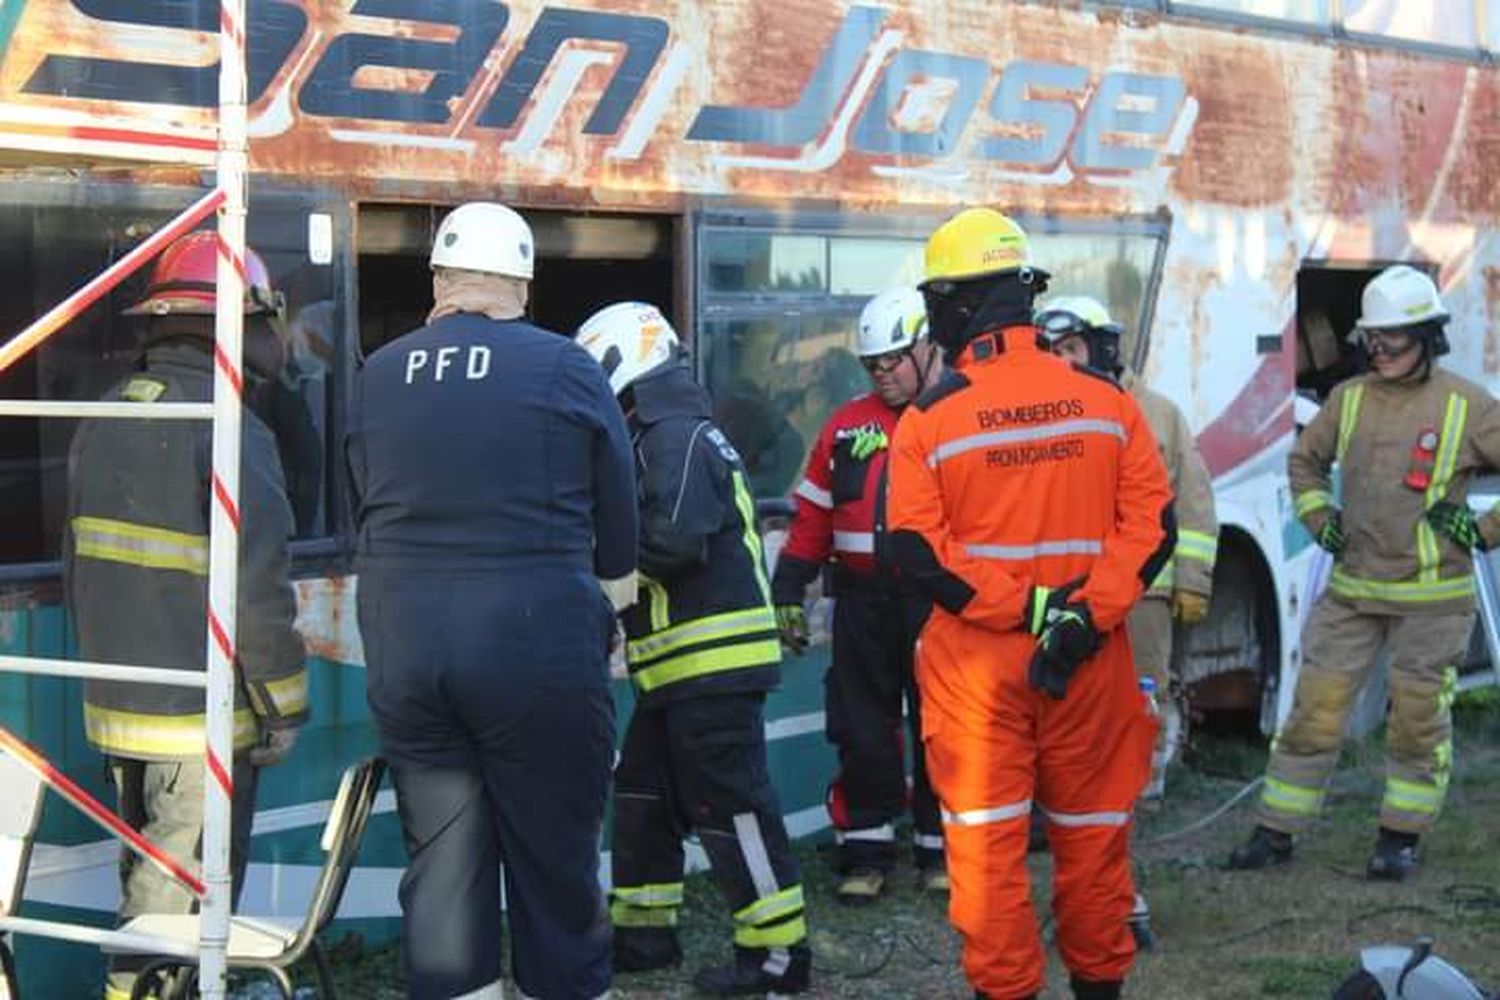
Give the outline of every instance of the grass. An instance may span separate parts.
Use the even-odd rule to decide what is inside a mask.
[[[1454,713],[1459,725],[1455,770],[1445,812],[1435,832],[1424,840],[1424,867],[1414,881],[1399,885],[1370,884],[1361,873],[1373,841],[1383,776],[1383,747],[1377,738],[1347,748],[1331,792],[1326,817],[1300,843],[1294,863],[1263,873],[1224,872],[1223,857],[1250,830],[1253,794],[1217,821],[1185,836],[1165,836],[1193,825],[1261,773],[1266,755],[1263,741],[1229,737],[1199,737],[1170,777],[1166,802],[1139,817],[1137,827],[1139,884],[1150,900],[1159,947],[1140,957],[1125,993],[1150,1000],[1251,1000],[1262,997],[1326,998],[1351,970],[1361,946],[1410,943],[1423,935],[1436,938],[1436,952],[1483,985],[1500,987],[1500,758],[1500,695],[1488,691],[1462,697]],[[836,904],[826,847],[804,843],[801,850],[815,963],[814,998],[966,998],[972,995],[958,967],[959,944],[940,901],[921,895],[910,867],[898,868],[888,896],[872,908],[852,909]],[[687,997],[690,969],[728,958],[730,934],[728,915],[711,882],[701,875],[689,879],[682,934],[687,960],[682,971],[618,977],[613,995],[621,1000]],[[345,955],[336,962],[342,994],[376,1000],[403,996],[393,948]],[[1039,910],[1044,913],[1049,857],[1032,858]],[[1048,999],[1066,998],[1066,973],[1053,953]]]

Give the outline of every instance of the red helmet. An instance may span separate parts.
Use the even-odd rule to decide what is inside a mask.
[[[217,234],[210,231],[198,231],[187,234],[170,244],[157,260],[151,275],[145,298],[124,311],[126,315],[211,314],[215,313],[215,292],[217,273]],[[260,256],[247,246],[245,313],[280,312],[279,298],[272,290],[268,269]]]

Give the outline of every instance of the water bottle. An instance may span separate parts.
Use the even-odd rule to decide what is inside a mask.
[[[1139,686],[1148,703],[1151,713],[1159,718],[1161,714],[1157,693],[1158,689],[1156,680],[1152,677],[1142,677],[1139,681]]]

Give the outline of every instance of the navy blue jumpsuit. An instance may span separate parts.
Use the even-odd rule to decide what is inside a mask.
[[[501,976],[501,866],[503,861],[516,984],[529,996],[550,1000],[597,997],[610,986],[610,939],[596,870],[615,738],[607,659],[616,617],[597,580],[630,575],[636,559],[637,514],[631,447],[622,416],[599,366],[573,342],[520,321],[500,322],[469,313],[444,317],[379,349],[356,377],[347,449],[356,498],[358,610],[368,667],[367,695],[392,772],[410,864],[402,880],[403,956],[411,998],[445,1000],[497,983]]]

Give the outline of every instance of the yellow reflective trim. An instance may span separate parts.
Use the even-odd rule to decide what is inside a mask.
[[[131,712],[84,703],[86,734],[90,742],[105,752],[152,757],[194,757],[202,755],[206,746],[204,714],[169,716]],[[258,738],[258,725],[254,713],[248,708],[239,708],[234,713],[234,746],[237,751],[254,745]]]
[[[1179,528],[1175,557],[1195,559],[1212,565],[1215,561],[1217,552],[1217,539],[1215,535]]]
[[[676,883],[649,884],[630,887],[615,887],[612,891],[613,897],[620,903],[636,907],[664,907],[681,905],[684,898],[684,885],[681,881]]]
[[[76,553],[81,556],[155,569],[179,570],[197,575],[207,575],[209,558],[208,536],[189,534],[131,522],[81,515],[71,520]]]
[[[761,948],[788,947],[798,944],[807,937],[806,918],[799,916],[794,919],[769,927],[763,928],[744,925],[737,925],[734,930],[733,939],[735,945],[747,948]]]
[[[1312,489],[1297,495],[1294,502],[1294,508],[1295,514],[1299,519],[1316,510],[1327,508],[1333,505],[1333,496],[1326,490]]]
[[[674,907],[655,907],[649,908],[637,907],[617,900],[610,903],[610,916],[612,924],[617,927],[675,927],[678,922],[678,909]]]
[[[287,677],[262,683],[271,697],[275,713],[281,716],[289,716],[299,714],[307,709],[309,700],[308,691],[308,673],[304,668]],[[254,687],[254,684],[247,683],[246,688]]]
[[[757,900],[733,914],[735,924],[758,925],[785,917],[804,908],[805,904],[803,890],[799,884]]]
[[[646,592],[651,628],[654,633],[667,628],[670,624],[668,595],[664,585],[643,573],[639,573],[639,579]]]
[[[1385,807],[1401,811],[1426,815],[1432,815],[1438,813],[1444,798],[1444,790],[1440,785],[1415,782],[1388,776],[1383,803]]]
[[[748,635],[759,632],[777,630],[777,623],[774,611],[766,607],[755,607],[690,620],[667,629],[632,641],[627,644],[627,657],[633,663],[658,659],[686,646]]]
[[[123,399],[135,402],[150,403],[155,402],[166,390],[166,384],[157,380],[145,377],[134,377],[126,385],[121,393]]]
[[[779,663],[780,651],[779,639],[773,638],[684,654],[633,673],[632,678],[642,692],[649,692],[669,684],[714,673],[749,667]]]
[[[1424,497],[1428,508],[1445,498],[1451,480],[1456,470],[1458,455],[1466,428],[1468,401],[1461,395],[1454,393],[1448,397],[1440,440],[1432,477]]]
[[[1169,592],[1175,588],[1175,561],[1169,560],[1148,589],[1148,593]]]
[[[1267,776],[1262,797],[1263,804],[1270,809],[1291,815],[1314,816],[1321,810],[1323,790],[1298,786]]]
[[[733,474],[733,481],[735,501],[744,525],[743,542],[749,554],[763,601],[769,609],[771,597],[769,582],[766,573],[761,540],[757,527],[754,500],[746,482],[744,472],[737,468]]]
[[[1471,576],[1458,577],[1431,581],[1379,581],[1354,577],[1335,565],[1330,584],[1332,592],[1342,597],[1353,599],[1369,599],[1413,603],[1439,602],[1474,597],[1474,584]]]
[[[1425,517],[1419,517],[1416,528],[1418,564],[1418,578],[1420,582],[1429,584],[1439,580],[1439,566],[1441,558],[1435,531]]]
[[[1342,462],[1345,456],[1358,420],[1364,392],[1364,385],[1353,385],[1342,396],[1339,427],[1336,452],[1336,461]]]

